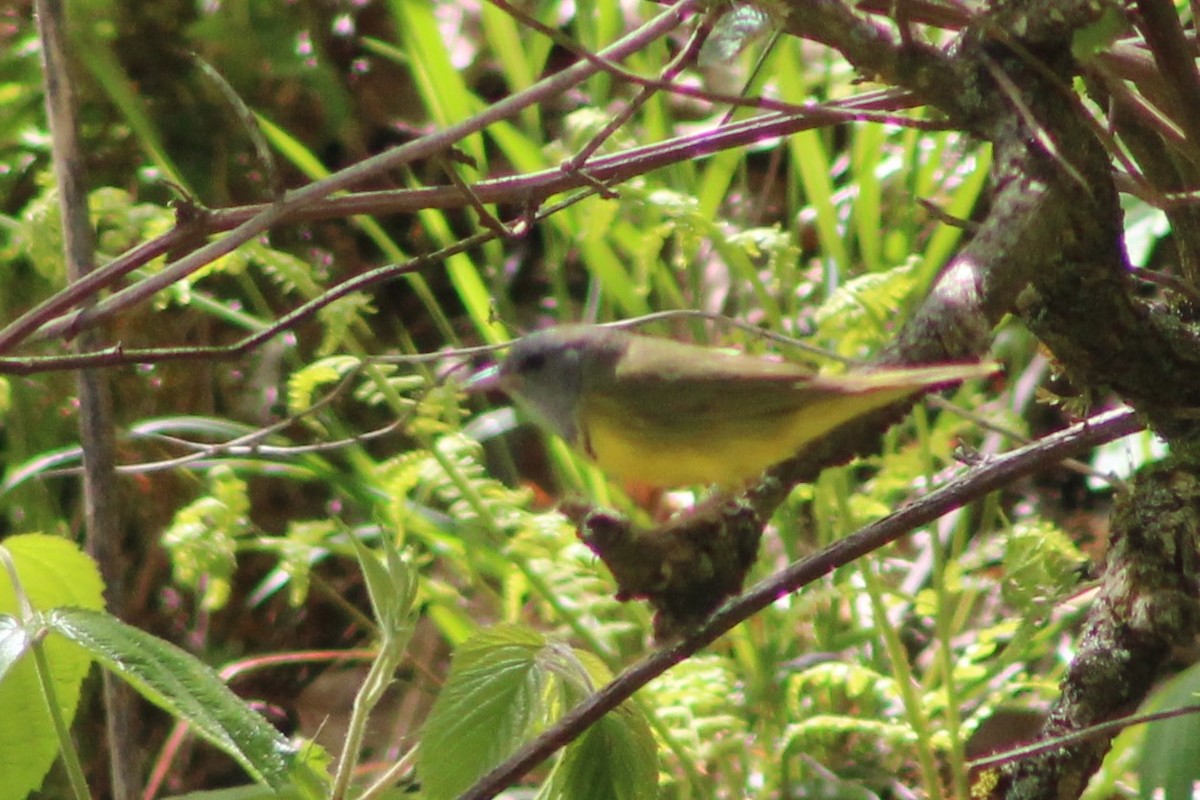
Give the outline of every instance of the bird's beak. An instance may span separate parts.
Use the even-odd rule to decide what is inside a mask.
[[[479,393],[503,390],[499,365],[493,365],[475,372],[463,385],[463,389],[470,393]]]

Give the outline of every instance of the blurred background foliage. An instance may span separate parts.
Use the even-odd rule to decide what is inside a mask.
[[[648,611],[613,599],[613,582],[551,505],[556,497],[578,493],[648,519],[692,503],[696,493],[649,498],[613,485],[558,444],[516,428],[501,399],[465,398],[441,380],[460,360],[362,364],[360,356],[424,353],[491,341],[559,321],[604,320],[686,308],[724,314],[851,358],[868,358],[889,340],[965,235],[938,214],[970,219],[987,184],[989,150],[959,133],[847,121],[645,173],[551,216],[523,236],[494,240],[332,305],[246,356],[112,369],[122,475],[119,484],[129,582],[125,621],[175,642],[212,665],[253,664],[273,653],[321,653],[297,665],[248,670],[233,686],[287,732],[315,737],[337,752],[375,627],[350,538],[407,552],[420,576],[419,621],[368,734],[362,769],[372,775],[416,743],[455,650],[484,627],[506,622],[562,638],[614,673],[652,646]],[[661,678],[639,696],[658,746],[654,767],[663,797],[900,796],[965,786],[964,757],[1020,739],[1054,691],[1080,611],[1068,597],[1086,587],[1092,548],[1103,541],[1109,486],[1063,467],[1009,488],[774,606]],[[171,229],[178,215],[271,201],[275,186],[295,187],[476,114],[577,58],[495,4],[420,0],[129,3],[77,0],[68,6],[100,261]],[[356,274],[438,249],[481,228],[473,210],[428,210],[281,225],[106,324],[105,337],[126,347],[227,345]],[[1066,422],[1060,407],[1037,402],[1033,390],[1048,368],[1024,330],[1003,326],[994,345],[1008,381],[960,388],[952,398],[1011,434],[991,432],[956,414],[924,407],[887,435],[883,451],[797,489],[773,522],[752,577],[762,577],[901,505],[948,474],[959,444],[993,453]],[[0,8],[0,314],[9,321],[65,283],[36,39],[27,2]],[[69,372],[4,378],[0,535],[38,530],[80,537],[75,385]],[[637,90],[618,76],[602,74],[461,141],[453,154],[375,176],[359,189],[392,190],[554,169],[608,123]],[[773,33],[769,9],[746,37],[678,79],[695,90],[769,95],[792,103],[838,99],[864,90],[858,75],[826,50]],[[592,53],[662,9],[647,2],[539,0],[524,11]],[[613,154],[717,125],[730,106],[657,91],[600,149]],[[174,754],[160,790],[165,794],[244,783],[239,768],[213,751],[193,744]],[[685,319],[653,324],[654,332],[763,350],[763,343],[744,333]],[[687,41],[683,31],[637,51],[624,68],[653,77]],[[104,775],[97,712],[86,706],[76,726],[90,776]],[[1166,230],[1157,212],[1138,207],[1130,245],[1148,261]],[[172,720],[147,707],[138,736],[149,768]],[[274,425],[258,448],[219,446]],[[491,209],[507,221],[523,212],[517,195]],[[26,352],[59,353],[66,345],[50,340]],[[162,267],[158,258],[130,276],[134,281]]]

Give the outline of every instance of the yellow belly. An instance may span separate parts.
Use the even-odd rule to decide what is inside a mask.
[[[600,433],[591,440],[591,454],[604,471],[616,477],[653,487],[672,487],[702,484],[717,484],[728,487],[734,487],[753,479],[771,465],[787,458],[790,452],[780,452],[757,443],[743,441],[723,446],[713,444],[710,449],[680,448],[669,451],[644,447],[626,437]]]
[[[715,484],[734,489],[758,477],[768,468],[797,454],[806,444],[846,421],[842,414],[830,412],[819,404],[809,404],[803,411],[778,415],[768,420],[757,419],[752,427],[744,420],[705,424],[689,424],[682,420],[668,430],[650,430],[627,418],[619,420],[593,415],[581,421],[583,440],[579,443],[604,471],[616,477],[652,487],[672,487],[701,484]],[[876,405],[883,405],[882,398],[876,398]]]

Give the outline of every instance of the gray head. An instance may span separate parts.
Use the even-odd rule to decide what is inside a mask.
[[[576,416],[580,397],[585,385],[585,368],[594,369],[606,362],[613,363],[625,344],[627,334],[609,329],[581,325],[552,328],[525,336],[515,341],[498,371],[498,384],[535,422],[572,443],[576,443],[580,433]]]

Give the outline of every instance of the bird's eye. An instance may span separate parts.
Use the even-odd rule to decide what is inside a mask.
[[[519,365],[519,371],[524,372],[539,371],[545,366],[546,360],[546,354],[542,353],[534,353],[525,357]]]

